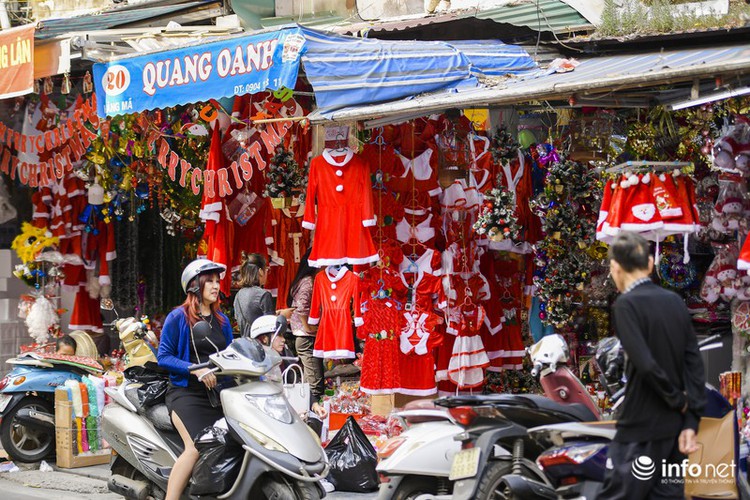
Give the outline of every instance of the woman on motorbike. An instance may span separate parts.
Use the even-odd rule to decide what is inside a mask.
[[[180,498],[190,478],[193,468],[199,457],[194,441],[201,431],[223,417],[217,390],[217,378],[206,368],[190,372],[188,368],[192,365],[206,362],[209,355],[224,349],[233,339],[229,320],[219,309],[220,276],[226,271],[226,267],[206,259],[196,259],[183,270],[181,281],[183,290],[187,295],[185,302],[170,312],[164,323],[157,357],[159,364],[170,371],[170,386],[166,396],[166,402],[173,423],[184,443],[184,451],[178,458],[169,476],[166,500],[176,500]],[[200,321],[206,321],[210,327],[210,335],[205,339],[195,339],[192,328]]]

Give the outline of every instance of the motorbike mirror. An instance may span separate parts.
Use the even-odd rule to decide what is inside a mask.
[[[192,333],[194,341],[196,345],[208,342],[211,334],[212,329],[210,324],[206,321],[202,320],[194,324],[192,328]]]
[[[280,314],[277,318],[276,323],[276,334],[280,334],[282,335],[287,331],[288,327],[288,322],[285,316],[281,315]]]

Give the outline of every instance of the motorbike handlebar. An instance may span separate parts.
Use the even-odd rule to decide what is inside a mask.
[[[211,365],[211,361],[203,363],[197,364],[193,364],[188,367],[188,371],[191,372],[210,367]]]
[[[532,377],[536,377],[541,370],[543,366],[542,363],[538,362],[536,363],[535,363],[531,371],[531,373]]]

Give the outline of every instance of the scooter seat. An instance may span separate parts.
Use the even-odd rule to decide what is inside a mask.
[[[154,427],[160,430],[167,431],[175,431],[171,419],[168,408],[167,408],[166,404],[156,404],[145,409],[145,415],[149,421],[153,423]]]
[[[533,395],[522,395],[521,398],[529,398],[539,409],[554,412],[561,413],[570,416],[572,421],[577,421],[586,422],[599,420],[599,417],[592,412],[587,406],[579,403],[562,403],[555,401],[543,396]]]

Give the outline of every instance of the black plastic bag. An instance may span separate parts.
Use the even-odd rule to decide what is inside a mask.
[[[337,491],[362,492],[374,491],[379,485],[378,476],[376,471],[377,459],[376,451],[352,416],[350,416],[342,427],[330,442],[325,449],[330,465],[330,472],[326,479],[331,482]]]
[[[243,457],[243,450],[231,437],[226,429],[211,426],[205,429],[195,441],[195,445],[199,453],[200,457],[193,470],[192,476],[191,495],[211,495],[223,493],[229,490],[234,483],[239,473]]]
[[[143,385],[137,389],[137,395],[142,407],[144,408],[160,404],[165,402],[165,396],[169,386],[169,382],[168,375],[139,366],[127,368],[124,374],[127,379],[142,383]]]

